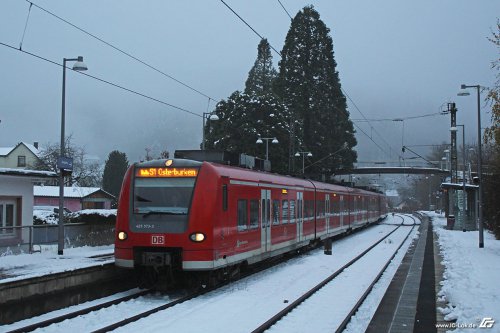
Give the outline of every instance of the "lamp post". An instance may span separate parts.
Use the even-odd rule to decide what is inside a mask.
[[[75,71],[83,71],[87,70],[87,66],[83,62],[83,56],[79,56],[76,58],[63,58],[63,73],[62,96],[61,126],[60,155],[58,165],[60,173],[59,174],[59,209],[58,216],[59,214],[58,229],[58,255],[62,255],[64,248],[64,171],[65,169],[63,165],[62,160],[65,156],[65,92],[66,70],[66,62],[71,61],[75,61],[72,69]],[[72,161],[71,166],[72,168]]]
[[[295,156],[298,157],[301,155],[302,155],[302,161],[303,159],[302,168],[302,172],[304,176],[305,170],[305,159],[306,153],[308,157],[312,157],[313,156],[311,152],[306,152],[300,151],[295,153]]]
[[[461,90],[458,94],[458,96],[467,96],[471,94],[465,89],[470,88],[477,88],[477,107],[478,129],[478,171],[479,185],[478,208],[478,220],[479,242],[479,248],[484,248],[483,220],[482,205],[482,181],[483,183],[482,174],[482,158],[481,143],[482,139],[481,132],[481,127],[480,104],[480,85],[469,85],[461,84]]]
[[[211,112],[204,112],[202,116],[202,150],[205,150],[205,120],[207,119],[211,121],[215,121],[219,120],[219,117]]]
[[[458,125],[457,123],[456,127],[454,127],[450,128],[450,132],[451,131],[457,132],[457,127],[462,127],[463,149],[462,148],[463,160],[463,165],[462,186],[463,186],[462,193],[462,202],[463,200],[462,207],[462,229],[464,233],[466,230],[465,226],[466,210],[466,182],[465,178],[466,168],[465,147],[465,125]]]
[[[268,138],[263,138],[259,137],[256,141],[257,144],[262,144],[264,139],[266,142],[266,160],[269,160],[268,149],[269,146],[268,145],[270,139],[273,144],[278,144],[279,142],[276,137]]]

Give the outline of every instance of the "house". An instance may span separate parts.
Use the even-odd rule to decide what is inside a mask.
[[[84,209],[111,209],[111,203],[116,199],[113,195],[97,187],[64,187],[64,207],[68,208],[71,211],[78,211]],[[34,186],[34,206],[52,206],[59,207],[59,186]]]
[[[38,142],[36,142],[32,145],[24,142],[20,142],[14,147],[0,147],[0,168],[15,168],[28,169],[32,168],[37,165],[40,160],[38,156],[39,155]]]
[[[0,248],[3,248],[20,244],[25,244],[29,242],[29,237],[30,233],[28,229],[33,223],[33,183],[57,177],[56,172],[44,171],[40,171],[12,168],[0,168]]]

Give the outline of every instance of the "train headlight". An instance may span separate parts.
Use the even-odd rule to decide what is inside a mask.
[[[122,241],[126,240],[128,236],[126,232],[122,231],[121,230],[118,234],[118,239]]]
[[[191,241],[196,242],[203,242],[205,239],[205,235],[203,233],[197,232],[196,233],[192,233],[189,237]]]

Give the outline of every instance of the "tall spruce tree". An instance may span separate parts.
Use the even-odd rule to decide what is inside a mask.
[[[296,151],[311,151],[316,160],[324,159],[319,163],[311,166],[308,170],[309,175],[329,174],[340,168],[351,167],[357,156],[356,152],[352,149],[357,143],[347,107],[346,99],[342,92],[333,51],[333,42],[329,35],[329,30],[320,18],[319,14],[312,6],[308,6],[298,13],[292,21],[282,52],[282,59],[279,64],[279,77],[276,84],[276,90],[281,97],[289,113],[290,133],[289,155],[291,159],[292,172],[294,168],[293,157]]]
[[[280,143],[276,144],[269,143],[269,158],[274,172],[286,172],[288,168],[288,154],[289,126],[284,107],[280,100],[273,92],[273,88],[277,73],[272,64],[272,57],[269,44],[264,38],[258,45],[258,55],[246,81],[244,94],[236,90],[227,100],[220,101],[216,107],[215,113],[219,117],[218,121],[207,121],[205,129],[206,137],[206,149],[216,149],[248,154],[256,157],[265,158],[266,150],[266,144],[257,144],[256,140],[260,137],[276,137]]]
[[[116,150],[110,153],[106,161],[103,176],[103,189],[116,197],[117,201],[120,192],[123,179],[125,173],[129,166],[129,163],[125,153],[120,152]]]
[[[267,94],[272,93],[273,82],[277,76],[277,72],[272,63],[272,57],[269,44],[267,39],[262,39],[258,46],[258,55],[253,67],[251,69],[245,84],[245,88],[244,93],[248,95],[261,96]]]

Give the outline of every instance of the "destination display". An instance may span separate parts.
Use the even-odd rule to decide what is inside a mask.
[[[176,168],[154,167],[148,168],[138,168],[136,172],[136,177],[149,178],[160,178],[191,177],[196,177],[198,173],[198,169],[194,168]]]

